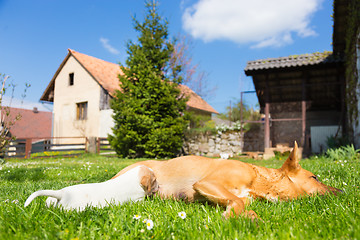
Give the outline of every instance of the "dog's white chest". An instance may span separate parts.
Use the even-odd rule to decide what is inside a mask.
[[[239,192],[238,190],[238,194],[236,194],[237,197],[242,198],[246,198],[250,197],[250,189],[246,188],[242,188]]]
[[[231,192],[236,196],[239,198],[246,198],[250,200],[251,201],[252,201],[252,197],[250,193],[251,191],[251,189],[244,187],[243,188],[237,189],[233,189]]]

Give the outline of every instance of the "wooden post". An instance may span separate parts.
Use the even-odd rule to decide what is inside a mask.
[[[302,103],[302,131],[301,144],[304,150],[305,150],[305,146],[306,124],[306,101],[303,100]]]
[[[306,83],[308,79],[308,74],[306,74],[303,79],[302,82],[302,128],[301,143],[302,148],[303,146],[303,151],[305,151],[306,145]]]
[[[88,145],[87,149],[89,153],[97,153],[97,137],[88,137]]]
[[[30,158],[31,156],[32,144],[32,140],[31,138],[27,138],[25,144],[25,158]]]
[[[266,148],[270,148],[270,109],[270,102],[269,89],[269,85],[268,80],[269,76],[267,73],[266,77],[266,81],[265,98],[265,116],[264,135],[264,151]]]
[[[271,103],[267,102],[265,104],[265,118],[264,135],[264,147],[265,149],[270,147],[270,125],[269,112],[270,104]]]
[[[99,154],[100,154],[100,146],[101,142],[100,137],[97,137],[96,140],[96,153]]]

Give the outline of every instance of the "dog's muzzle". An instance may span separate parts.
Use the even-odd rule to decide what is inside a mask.
[[[339,193],[340,194],[344,192],[343,190],[332,187],[329,187],[329,189],[336,197]]]

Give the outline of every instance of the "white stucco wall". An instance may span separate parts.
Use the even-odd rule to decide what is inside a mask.
[[[99,133],[99,137],[108,137],[108,134],[111,134],[112,132],[111,128],[114,126],[114,121],[112,117],[113,111],[112,109],[109,109],[105,110],[101,110],[100,113],[100,118]]]
[[[100,101],[100,86],[76,60],[71,56],[60,71],[55,81],[54,104],[54,127],[53,131],[54,137],[99,136],[99,131],[100,115],[99,105]],[[88,102],[87,120],[76,120],[77,103],[81,102]],[[74,85],[70,86],[69,83],[69,74],[74,72]]]

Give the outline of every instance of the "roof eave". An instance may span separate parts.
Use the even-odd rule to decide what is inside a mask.
[[[40,101],[53,102],[53,100],[50,100],[48,97],[50,93],[51,90],[54,91],[55,81],[55,80],[65,64],[71,55],[71,53],[70,49],[68,49],[68,53],[64,60],[62,62],[52,78],[45,90],[40,98]]]

